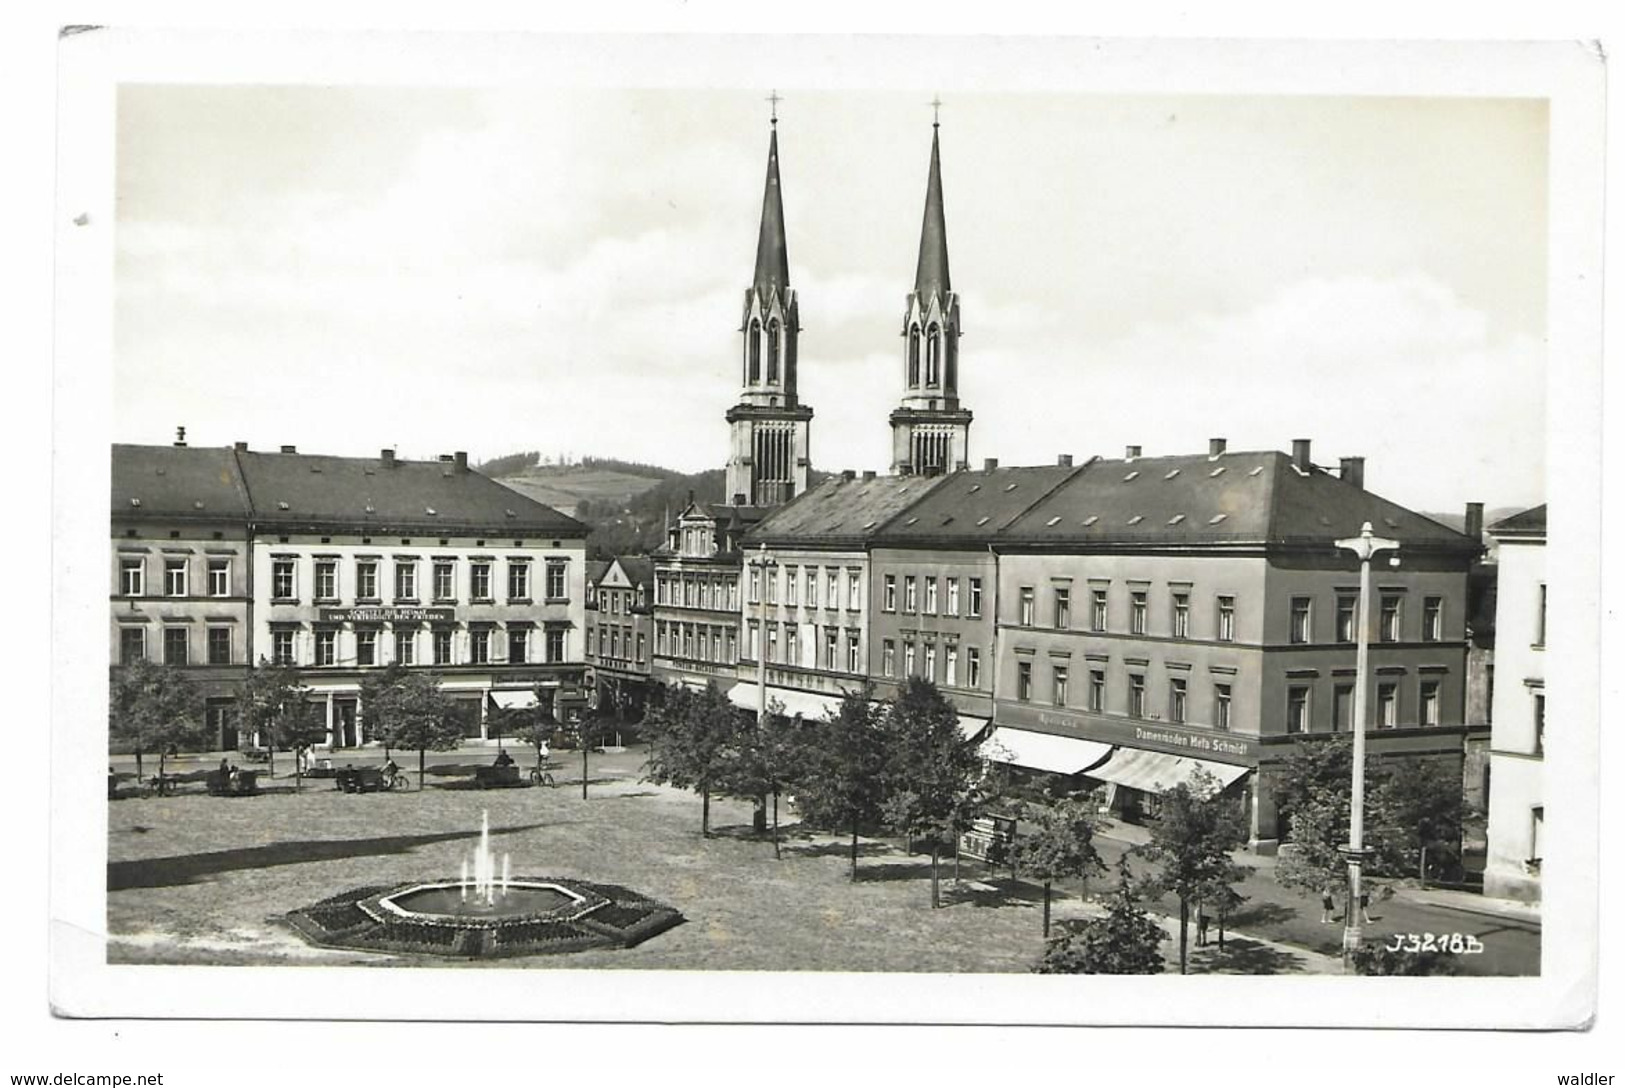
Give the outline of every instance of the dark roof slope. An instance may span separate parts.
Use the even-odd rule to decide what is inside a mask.
[[[990,470],[962,471],[943,476],[929,495],[884,526],[877,540],[887,546],[925,545],[956,542],[972,544],[994,540],[996,534],[1082,469],[1069,466],[1051,465],[1045,466],[995,468]]]
[[[114,517],[133,516],[204,520],[247,519],[249,508],[231,449],[113,444],[111,460],[111,509]]]
[[[943,484],[951,477],[897,476],[850,478],[836,475],[769,513],[747,536],[747,544],[790,545],[859,545],[871,538],[892,518]]]
[[[1409,548],[1475,550],[1476,541],[1317,468],[1299,469],[1288,455],[1277,451],[1237,451],[1212,455],[1190,455],[1090,461],[1086,468],[1002,532],[1000,542],[1034,544],[1056,543],[1161,546],[1245,544],[1321,544],[1357,535],[1366,521],[1378,535],[1393,537]]]
[[[584,524],[472,470],[460,469],[451,462],[237,451],[237,455],[257,522],[275,525],[337,525],[394,530],[412,528],[422,531],[464,529],[502,535],[584,537],[588,530]]]
[[[587,559],[585,567],[586,584],[594,586],[600,584],[612,565],[612,561]]]
[[[1542,504],[1503,519],[1490,526],[1488,532],[1498,537],[1525,536],[1546,536],[1547,504]]]
[[[653,563],[651,558],[647,556],[619,556],[617,561],[630,582],[635,586],[641,585],[647,588],[652,587],[653,581]]]

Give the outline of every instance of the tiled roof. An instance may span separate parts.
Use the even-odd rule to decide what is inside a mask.
[[[1278,451],[1239,452],[1094,461],[1000,533],[1000,543],[1058,543],[1156,546],[1198,544],[1314,544],[1358,535],[1363,522],[1370,522],[1376,535],[1395,538],[1408,547],[1472,550],[1478,546],[1466,536],[1317,468],[1299,469],[1288,455]]]
[[[900,546],[911,543],[970,542],[989,540],[1074,474],[1082,470],[1068,466],[1054,465],[955,472],[932,481],[938,484],[929,495],[886,524],[878,534],[878,541],[888,546]]]
[[[876,535],[888,521],[952,477],[882,476],[849,479],[839,475],[824,481],[772,512],[747,534],[746,544],[860,544]]]
[[[1497,537],[1508,536],[1545,536],[1547,504],[1542,504],[1503,519],[1490,526],[1488,531]]]
[[[585,575],[587,584],[595,586],[600,584],[612,565],[611,561],[588,559],[585,565]]]
[[[248,505],[231,449],[113,444],[111,462],[111,505],[112,515],[210,520],[227,519],[244,520],[248,515]]]
[[[648,588],[653,586],[653,563],[651,558],[647,556],[623,556],[616,559],[618,563],[630,582],[635,586],[641,585]]]

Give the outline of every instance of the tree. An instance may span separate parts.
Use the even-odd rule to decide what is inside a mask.
[[[1464,800],[1461,778],[1447,761],[1414,759],[1396,762],[1386,767],[1370,798],[1371,844],[1377,851],[1376,870],[1393,874],[1414,871],[1425,885],[1429,860],[1438,868],[1453,869],[1460,862]]]
[[[257,735],[269,755],[268,771],[274,776],[274,754],[277,749],[294,752],[296,757],[296,790],[302,785],[303,750],[320,742],[326,735],[325,725],[315,721],[312,707],[306,702],[309,690],[301,681],[297,669],[287,664],[272,664],[262,658],[241,685],[240,701],[243,723],[251,734]]]
[[[418,788],[423,789],[427,750],[445,751],[456,748],[464,737],[454,701],[442,691],[438,673],[393,663],[362,680],[361,697],[364,711],[389,746],[419,751]]]
[[[885,702],[882,719],[885,760],[882,787],[882,820],[888,827],[912,840],[925,840],[931,849],[932,908],[940,906],[939,866],[942,847],[955,843],[960,828],[969,823],[980,806],[981,756],[960,729],[957,710],[930,680],[912,676],[896,698]]]
[[[669,686],[658,706],[651,708],[645,720],[649,750],[645,780],[699,791],[702,796],[702,836],[709,837],[709,806],[712,792],[725,780],[727,751],[731,736],[739,727],[739,711],[713,683],[697,693],[677,684]]]
[[[131,751],[136,755],[138,779],[144,774],[144,753],[155,751],[159,754],[159,776],[164,775],[167,755],[171,749],[199,747],[203,739],[202,701],[194,686],[178,668],[142,659],[114,671],[110,681],[109,736],[111,751]]]
[[[1127,859],[1125,855],[1118,862],[1119,881],[1105,916],[1089,920],[1048,941],[1043,959],[1034,969],[1037,973],[1099,974],[1160,974],[1164,968],[1159,946],[1167,937],[1160,925],[1139,907]]]
[[[1229,856],[1245,842],[1245,830],[1234,802],[1220,794],[1217,779],[1200,769],[1187,781],[1162,792],[1160,812],[1152,826],[1150,842],[1138,850],[1159,866],[1146,884],[1160,894],[1173,893],[1179,900],[1179,950],[1180,974],[1186,974],[1190,907],[1205,895],[1214,896],[1216,887],[1233,885],[1246,874]]]
[[[1043,934],[1046,939],[1050,936],[1052,884],[1057,881],[1070,878],[1086,879],[1105,872],[1106,868],[1092,842],[1096,824],[1087,803],[1075,800],[1064,800],[1048,805],[1023,805],[1018,814],[1020,832],[1009,848],[1009,863],[1020,874],[1043,885]]]
[[[731,794],[754,799],[771,796],[771,834],[776,859],[781,857],[779,830],[779,800],[796,766],[804,727],[800,719],[787,716],[782,701],[770,700],[766,721],[759,725],[752,717],[730,736],[723,755],[725,788]]]
[[[846,693],[839,707],[823,719],[807,723],[806,740],[792,780],[804,822],[813,827],[851,831],[851,880],[857,881],[857,848],[860,829],[881,822],[887,775],[886,730],[867,688]]]

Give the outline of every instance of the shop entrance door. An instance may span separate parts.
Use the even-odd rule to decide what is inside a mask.
[[[357,747],[357,700],[353,698],[335,698],[334,703],[334,729],[336,746],[346,748]]]

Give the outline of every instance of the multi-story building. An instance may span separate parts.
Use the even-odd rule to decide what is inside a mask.
[[[739,706],[759,708],[765,667],[765,698],[782,705],[787,713],[816,717],[839,702],[842,693],[859,689],[872,674],[870,631],[876,602],[870,572],[870,548],[878,530],[942,481],[919,477],[878,477],[873,473],[847,473],[827,480],[792,502],[772,512],[747,534],[745,593],[739,620],[743,634],[738,681],[729,695]]]
[[[668,544],[653,557],[654,593],[652,679],[701,689],[712,681],[727,689],[735,677],[738,654],[742,536],[762,511],[753,507],[695,503],[692,498],[668,531]]]
[[[1271,769],[1297,744],[1353,728],[1358,567],[1333,541],[1358,535],[1364,521],[1401,542],[1397,564],[1377,572],[1370,609],[1373,752],[1380,756],[1452,759],[1459,777],[1462,759],[1468,572],[1479,551],[1477,542],[1364,490],[1362,459],[1346,459],[1336,476],[1310,463],[1308,441],[1294,442],[1294,452],[1231,452],[1216,438],[1206,456],[1139,457],[1093,461],[1000,532],[998,541],[996,722],[1089,745],[1076,751],[1086,778],[1105,784],[1115,809],[1132,814],[1200,768],[1247,797],[1252,843],[1267,850],[1280,838]]]
[[[1489,531],[1498,543],[1498,577],[1496,619],[1496,669],[1498,680],[1494,687],[1488,794],[1487,859],[1484,888],[1486,895],[1537,902],[1541,897],[1540,873],[1544,815],[1544,660],[1547,592],[1545,558],[1547,508],[1544,504],[1495,523]]]
[[[236,699],[252,658],[248,501],[231,449],[188,448],[182,438],[173,446],[114,445],[112,453],[111,662],[115,669],[143,658],[182,668],[203,695],[210,743],[229,750],[238,747]]]
[[[275,453],[253,452],[241,442],[232,450],[114,447],[114,487],[129,490],[140,478],[162,477],[168,490],[162,508],[189,500],[200,513],[235,489],[238,544],[228,548],[225,527],[200,544],[198,562],[207,564],[210,590],[223,583],[240,592],[240,642],[232,644],[240,665],[260,661],[294,665],[322,711],[331,747],[355,747],[374,738],[360,702],[360,685],[369,672],[392,663],[435,668],[447,692],[462,704],[467,736],[485,738],[488,707],[534,705],[537,691],[552,691],[570,705],[584,673],[584,525],[472,471],[461,452],[430,462],[404,461],[385,449],[377,459],[300,455],[292,446]],[[175,484],[207,473],[219,481],[217,494],[184,494]],[[119,578],[134,577],[134,565],[120,561]],[[222,746],[242,739],[223,731]],[[199,622],[212,628],[214,610]]]
[[[623,556],[605,563],[589,564],[590,573],[586,617],[586,659],[592,674],[590,682],[599,709],[623,717],[644,705],[652,666],[653,563],[647,556]]]

